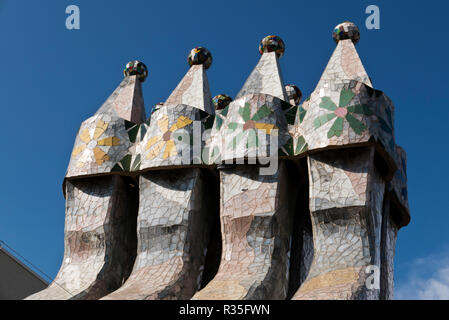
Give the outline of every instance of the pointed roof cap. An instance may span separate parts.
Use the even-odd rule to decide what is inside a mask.
[[[363,83],[371,87],[373,86],[356,50],[355,45],[360,40],[360,35],[359,30],[356,25],[350,22],[345,22],[334,27],[333,36],[334,40],[337,42],[337,46],[332,55],[323,73],[317,86],[317,89],[330,84],[337,86],[344,84],[349,80],[355,80]]]
[[[262,40],[259,46],[259,50],[262,55],[258,63],[249,76],[239,93],[237,94],[236,99],[248,94],[261,93],[268,94],[279,98],[288,102],[288,98],[285,89],[282,75],[278,61],[278,58],[282,56],[285,50],[285,45],[281,38],[277,36],[269,36],[262,39]]]
[[[210,91],[208,79],[205,70],[210,67],[212,61],[212,57],[209,51],[202,47],[197,47],[192,49],[188,57],[188,62],[191,67],[187,73],[168,98],[165,103],[165,105],[171,105],[184,104],[192,106],[209,113],[210,114],[215,114],[214,108]]]
[[[148,74],[148,71],[145,65],[141,62],[136,60],[128,63],[125,68],[124,73],[124,78],[120,84],[95,114],[108,114],[115,115],[131,122],[139,124],[145,121],[146,117],[141,84],[146,78]]]

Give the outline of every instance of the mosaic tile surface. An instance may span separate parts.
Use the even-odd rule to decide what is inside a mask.
[[[395,160],[395,146],[393,121],[394,107],[391,101],[385,94],[357,81],[350,81],[337,90],[332,90],[326,87],[314,92],[308,100],[304,102],[298,110],[296,118],[294,137],[295,141],[295,152],[302,153],[301,148],[306,142],[309,150],[313,150],[327,148],[331,146],[341,146],[367,143],[374,140],[379,143],[388,155],[390,163]]]
[[[267,52],[263,53],[258,63],[246,81],[244,85],[234,100],[236,100],[248,94],[261,93],[268,94],[285,101],[288,101],[287,95],[284,87],[282,74],[278,62],[278,58],[275,52]]]
[[[293,299],[379,299],[379,290],[366,288],[365,283],[368,275],[365,271],[367,266],[376,266],[380,268],[381,231],[383,203],[385,184],[374,166],[374,147],[362,149],[331,151],[309,156],[310,209],[313,229],[314,253],[313,262],[306,281],[295,295]]]
[[[383,300],[394,300],[394,262],[395,250],[398,232],[398,226],[394,220],[393,216],[398,208],[391,203],[391,195],[387,193],[385,198],[382,225],[381,259],[381,275],[380,282],[381,290],[379,298]]]
[[[138,251],[136,261],[131,276],[121,288],[103,299],[188,299],[200,288],[207,250],[211,216],[208,201],[202,195],[211,190],[200,168],[179,169],[167,171],[152,171],[140,174],[140,198],[138,220]],[[137,143],[136,152],[140,157],[140,170],[201,164],[201,134],[204,130],[205,119],[213,116],[214,112],[205,69],[210,66],[211,58],[210,54],[206,49],[194,48],[189,57],[190,70],[163,105],[158,105],[152,113],[141,141]],[[196,148],[191,137],[200,139]],[[210,115],[205,110],[211,111]]]
[[[196,293],[193,299],[197,300],[210,299],[229,299],[233,300],[244,299],[285,299],[287,293],[288,273],[289,236],[292,216],[288,212],[286,204],[288,200],[287,195],[287,185],[288,173],[285,166],[281,162],[278,172],[272,176],[259,176],[257,166],[252,166],[224,169],[220,171],[221,187],[221,200],[220,210],[222,237],[223,241],[221,262],[218,272],[212,281],[203,289]]]
[[[292,106],[287,103],[275,97],[264,94],[250,94],[235,100],[229,104],[226,110],[226,117],[216,117],[210,143],[207,146],[210,153],[210,159],[214,161],[221,158],[221,161],[231,161],[244,158],[256,160],[256,158],[273,156],[272,152],[277,152],[279,148],[283,148],[289,142],[290,138],[284,112],[284,110]]]
[[[112,116],[116,116],[128,121],[138,124],[142,123],[146,120],[145,110],[142,92],[141,79],[138,75],[134,75],[126,76],[116,89],[95,114],[108,114]]]
[[[218,299],[392,299],[394,295],[394,255],[398,231],[410,222],[407,189],[406,152],[394,142],[394,104],[383,91],[375,90],[355,48],[361,33],[355,24],[345,22],[335,28],[333,34],[337,46],[314,91],[301,104],[302,92],[297,86],[284,84],[278,60],[285,52],[285,44],[278,36],[268,36],[262,40],[259,48],[262,56],[235,99],[221,93],[212,99],[206,72],[212,62],[212,54],[203,47],[193,48],[188,57],[189,70],[165,102],[155,105],[146,121],[141,86],[149,70],[140,61],[130,61],[125,68],[123,81],[95,114],[83,122],[77,135],[64,184],[67,198],[64,262],[53,284],[29,299]],[[368,289],[366,266],[381,268],[380,289]],[[272,156],[279,169],[272,175],[261,175],[261,159]]]
[[[381,92],[373,89],[370,79],[351,40],[352,32],[343,34],[344,30],[352,30],[357,27],[350,23],[344,23],[334,29],[334,39],[336,35],[336,30],[342,30],[337,42],[337,46],[324,71],[317,86],[310,96],[298,107],[294,125],[289,130],[293,138],[293,154],[300,155],[308,151],[332,147],[338,145],[349,145],[368,142],[372,136],[375,141],[379,141],[387,150],[390,157],[387,161],[391,164],[394,152],[393,114],[395,109],[389,98]],[[288,114],[291,119],[292,108]]]
[[[208,117],[213,119],[215,113],[205,69],[210,61],[206,58],[212,58],[208,50],[203,48],[194,48],[189,56],[190,69],[163,105],[159,105],[152,112],[148,126],[142,136],[142,141],[137,144],[136,151],[139,157],[140,163],[139,169],[143,170],[151,168],[173,166],[183,166],[193,164],[203,164],[202,150],[204,145],[202,137]]]
[[[137,146],[137,152],[140,156],[140,170],[151,168],[170,166],[183,166],[193,164],[202,164],[202,149],[205,143],[201,138],[205,128],[204,123],[209,115],[198,108],[182,104],[177,105],[164,105],[154,112],[151,116],[151,121],[142,140]]]
[[[64,255],[61,267],[55,279],[48,288],[27,298],[31,300],[63,300],[72,299],[77,300],[98,299],[120,287],[123,282],[130,274],[134,261],[136,249],[135,222],[133,222],[137,214],[136,200],[138,200],[137,193],[129,188],[129,182],[118,176],[107,176],[69,181],[65,184],[67,189],[64,248]]]
[[[200,168],[174,170],[172,171],[149,172],[140,176],[140,200],[137,227],[138,243],[137,256],[131,276],[121,288],[103,299],[132,299],[136,300],[151,299],[190,299],[199,287],[203,271],[210,226],[210,209],[204,196],[208,188]]]
[[[176,105],[183,104],[193,106],[210,114],[214,114],[215,113],[206,72],[204,65],[200,64],[201,65],[193,65],[166,101],[164,105]]]
[[[315,90],[320,89],[323,87],[333,86],[338,88],[349,80],[355,80],[364,83],[369,86],[373,86],[369,77],[363,65],[355,47],[355,46],[351,40],[343,40],[339,41],[325,69]]]
[[[95,115],[83,122],[76,138],[75,143],[66,176],[66,178],[80,176],[111,172],[116,165],[126,156],[134,151],[135,146],[134,144],[139,127],[145,120],[145,112],[140,82],[135,74],[134,76],[126,76],[120,85],[97,112]]]

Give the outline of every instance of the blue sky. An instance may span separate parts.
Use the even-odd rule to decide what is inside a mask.
[[[449,79],[447,19],[449,3],[445,1],[246,1],[126,1],[0,0],[0,62],[3,72],[0,82],[0,108],[3,120],[0,126],[2,180],[0,184],[0,239],[5,241],[51,276],[55,276],[62,261],[65,205],[61,187],[79,124],[97,110],[122,79],[122,69],[129,60],[140,59],[149,67],[149,76],[144,85],[144,95],[147,114],[152,105],[165,100],[189,68],[185,60],[190,49],[199,45],[207,47],[212,53],[214,61],[208,73],[212,94],[226,93],[234,97],[259,59],[258,46],[260,39],[269,34],[279,35],[286,44],[286,52],[280,61],[285,82],[298,85],[306,97],[312,92],[335,47],[331,34],[333,27],[344,20],[354,21],[361,28],[361,39],[357,49],[376,89],[384,90],[396,105],[396,140],[408,153],[409,194],[412,219],[411,224],[400,231],[396,253],[396,283],[400,298],[429,298],[428,291],[449,300],[449,278],[442,276],[442,271],[449,270],[449,246],[448,173],[444,169],[448,164],[448,125],[443,123],[449,118],[448,90]],[[70,31],[65,28],[65,8],[72,4],[78,5],[81,12],[81,30]],[[371,4],[379,5],[381,13],[381,30],[365,29],[365,8]]]

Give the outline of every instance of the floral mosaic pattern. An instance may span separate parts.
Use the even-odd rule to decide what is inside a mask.
[[[111,172],[128,172],[137,171],[140,169],[141,157],[140,153],[131,152],[126,155],[112,168]],[[125,121],[125,128],[128,134],[130,142],[135,143],[139,143],[147,132],[149,124],[151,117],[144,123],[140,124],[136,124],[132,122]]]
[[[340,137],[343,131],[343,127],[344,121],[347,121],[356,134],[360,135],[367,129],[366,125],[355,117],[353,114],[371,116],[373,113],[367,105],[354,105],[348,107],[355,95],[353,91],[349,89],[345,89],[341,91],[338,107],[329,97],[323,97],[320,106],[320,108],[331,111],[332,112],[319,117],[314,120],[314,124],[315,128],[318,128],[330,121],[334,120],[333,124],[329,130],[327,135],[330,140],[333,136]]]
[[[271,155],[283,155],[284,149],[294,149],[287,145],[291,137],[288,132],[288,125],[285,114],[292,106],[288,103],[276,97],[266,94],[248,94],[235,100],[219,113],[215,117],[214,124],[212,128],[211,137],[206,143],[206,147],[209,160],[207,163],[212,164],[211,161],[216,163],[238,159],[257,159],[257,157],[267,157]]]
[[[302,133],[302,130],[299,125],[302,123],[307,113],[307,111],[303,105],[308,104],[309,98],[299,105],[300,106],[295,106],[287,110],[285,114],[287,121],[289,125],[289,131],[291,138],[282,148],[281,146],[282,155],[292,156],[293,155],[298,155],[307,151],[308,149],[308,145],[305,138]]]
[[[251,118],[250,114],[251,110],[249,103],[245,103],[244,107],[239,109],[239,113],[244,123],[231,122],[227,125],[229,130],[234,131],[238,129],[243,130],[239,133],[238,133],[228,145],[227,148],[230,149],[235,149],[241,141],[247,141],[247,148],[256,147],[258,146],[258,137],[257,130],[264,130],[266,134],[271,135],[271,131],[274,129],[278,129],[276,125],[262,122],[258,122],[264,119],[271,115],[273,112],[266,104],[260,107],[257,111]]]
[[[77,163],[78,168],[82,166],[84,162],[88,161],[93,154],[95,160],[98,165],[102,165],[106,161],[110,160],[110,158],[106,152],[102,150],[101,146],[120,146],[120,138],[113,136],[99,139],[105,132],[109,124],[99,119],[96,124],[95,130],[91,133],[86,127],[79,135],[80,139],[83,143],[75,148],[72,153],[72,156],[75,157],[81,153]]]
[[[173,139],[173,134],[176,130],[181,129],[193,123],[193,121],[187,117],[181,116],[178,118],[176,123],[169,128],[168,116],[164,115],[161,119],[156,122],[162,134],[158,136],[151,137],[148,141],[146,145],[146,150],[150,150],[147,154],[147,159],[151,160],[155,158],[163,151],[162,159],[166,159],[177,155],[176,147],[175,142]]]

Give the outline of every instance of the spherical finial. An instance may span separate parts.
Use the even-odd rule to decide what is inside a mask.
[[[212,56],[210,52],[206,48],[202,47],[196,47],[190,51],[188,58],[188,62],[190,66],[203,64],[205,69],[207,69],[211,66],[212,62]]]
[[[300,103],[302,97],[302,93],[300,89],[295,85],[289,84],[288,83],[285,87],[285,88],[287,95],[288,98],[291,104],[296,106],[297,105]]]
[[[338,25],[334,28],[333,35],[332,35],[337,44],[340,40],[342,40],[351,39],[355,45],[360,39],[360,33],[359,29],[354,23],[347,21]]]
[[[128,76],[137,75],[137,78],[143,83],[148,75],[148,70],[145,64],[144,63],[137,60],[135,60],[133,61],[128,62],[124,70],[124,77]]]
[[[216,110],[221,110],[225,108],[227,106],[233,101],[231,97],[225,94],[218,94],[220,95],[216,95],[213,99],[213,103],[215,107]]]
[[[283,41],[280,37],[274,35],[270,35],[262,39],[259,45],[259,52],[262,54],[266,52],[276,52],[277,56],[280,57],[284,54],[285,50],[285,45]]]

